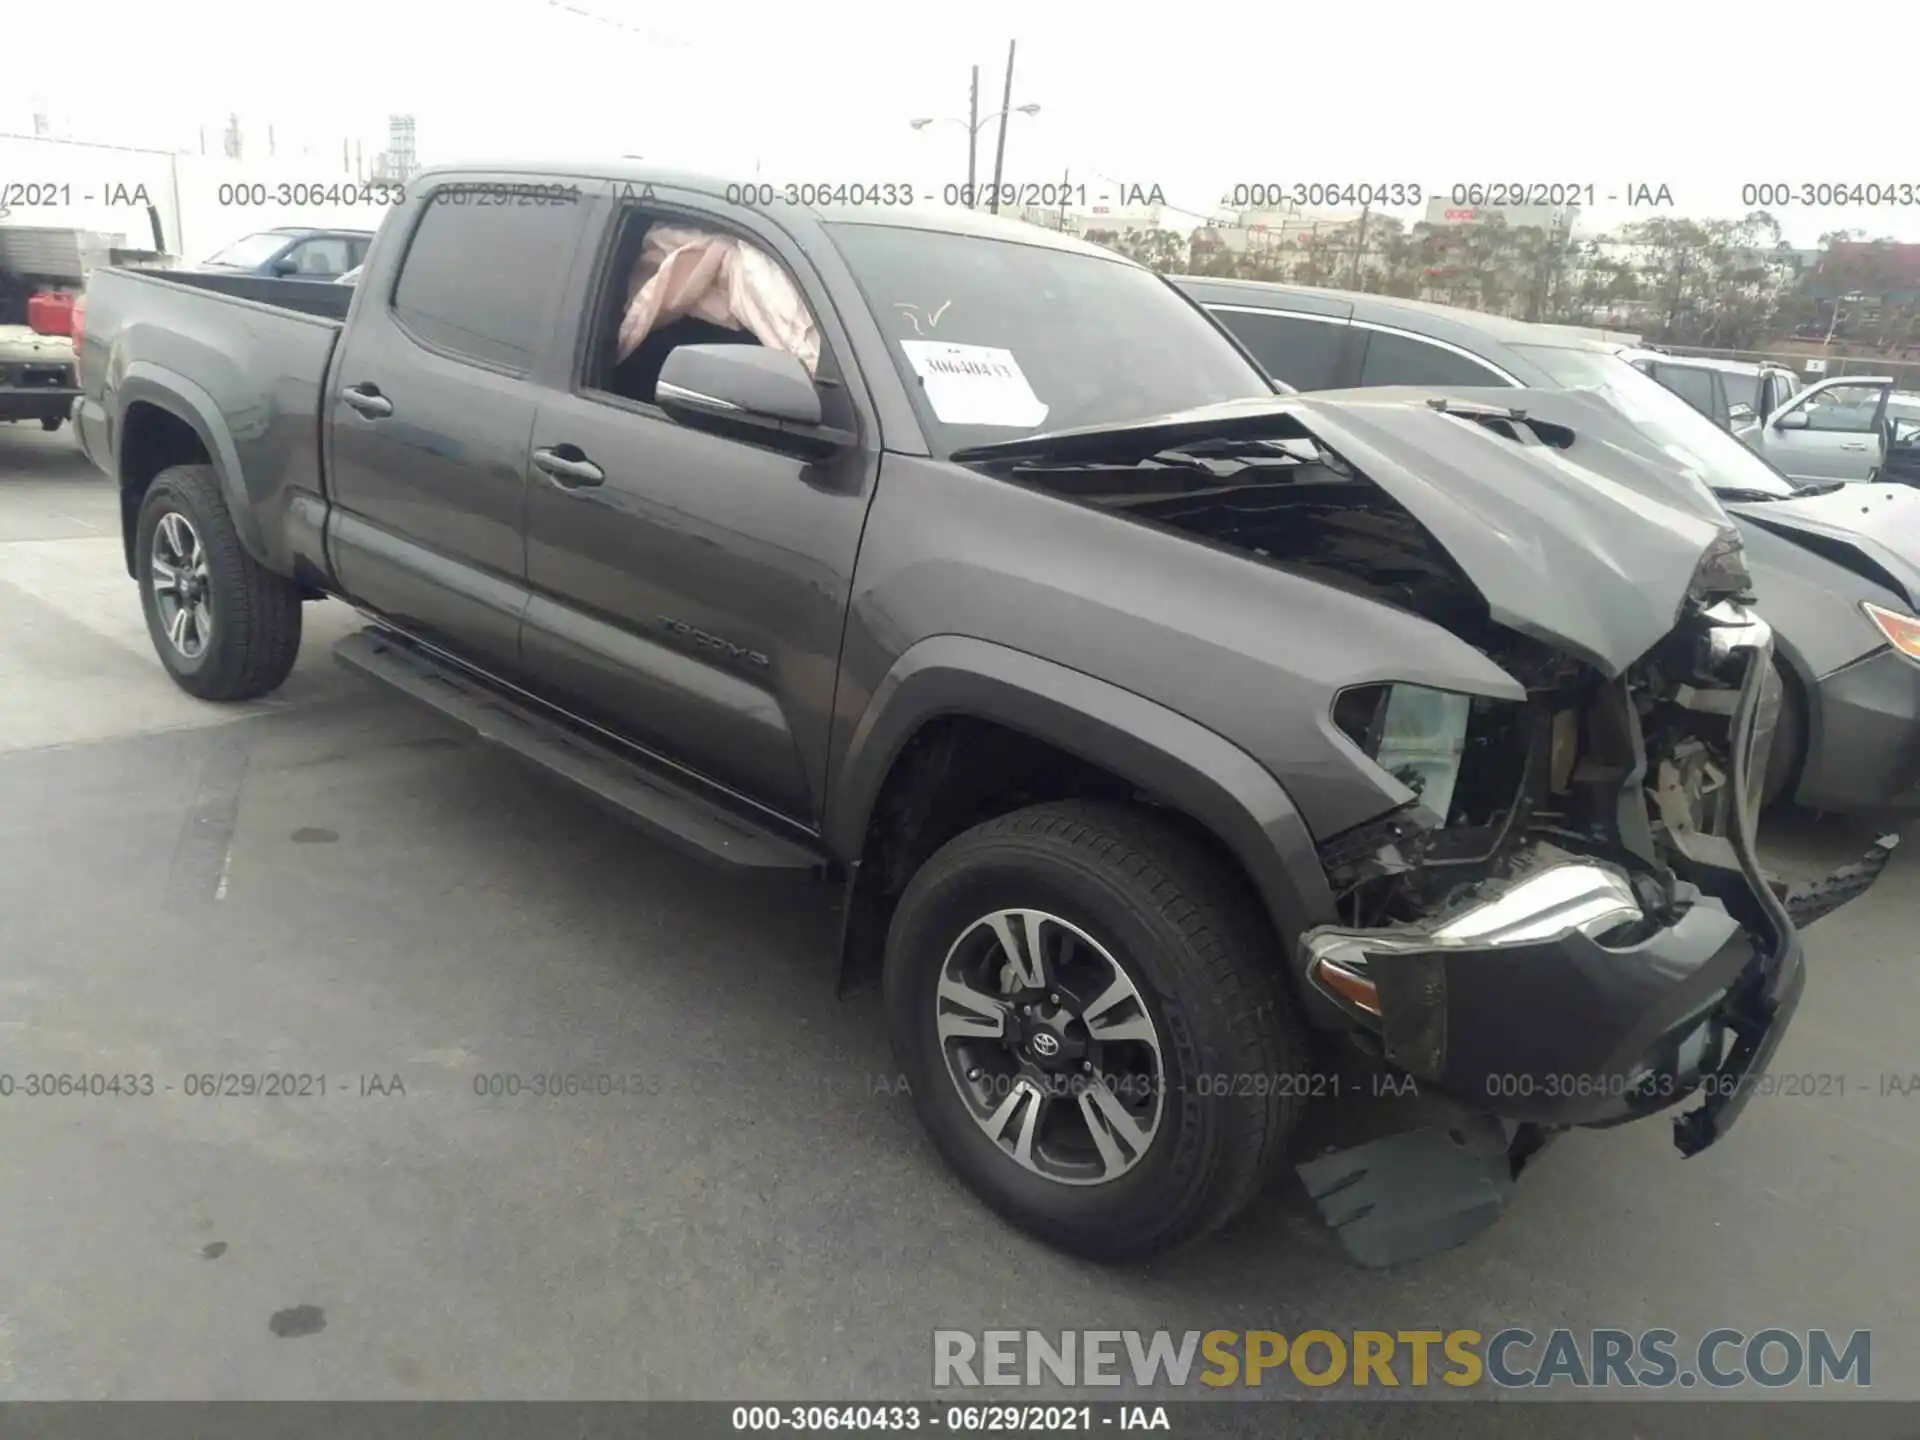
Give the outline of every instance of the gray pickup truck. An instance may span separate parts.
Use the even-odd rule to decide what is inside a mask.
[[[219,702],[264,695],[293,667],[305,600],[337,595],[370,618],[337,656],[698,854],[734,866],[811,870],[840,888],[845,987],[878,978],[883,1019],[921,1116],[948,1162],[1000,1213],[1057,1245],[1104,1259],[1153,1254],[1218,1227],[1278,1172],[1303,1103],[1338,1087],[1338,1055],[1414,1085],[1445,1118],[1301,1164],[1298,1171],[1355,1256],[1378,1264],[1460,1240],[1493,1216],[1520,1166],[1554,1133],[1670,1111],[1683,1155],[1715,1142],[1751,1095],[1797,1004],[1805,975],[1793,921],[1754,857],[1754,810],[1779,691],[1733,529],[1706,490],[1603,438],[1618,418],[1583,392],[1395,390],[1309,397],[1277,394],[1235,340],[1163,279],[1117,256],[1034,227],[958,213],[737,204],[770,189],[632,167],[612,174],[508,167],[429,172],[386,218],[355,287],[107,270],[92,279],[76,429],[121,493],[127,562],[161,662],[186,692]]]

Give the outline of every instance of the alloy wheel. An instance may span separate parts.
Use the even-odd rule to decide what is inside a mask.
[[[976,1124],[1003,1153],[1029,1171],[1063,1184],[1090,1185],[1112,1182],[1131,1171],[1147,1154],[1160,1127],[1166,1084],[1160,1037],[1141,990],[1110,952],[1085,932],[1055,915],[1032,909],[1002,909],[984,916],[968,926],[945,956],[936,992],[936,1034],[949,1075]]]
[[[162,627],[172,647],[185,659],[194,660],[204,655],[212,635],[211,588],[206,550],[190,521],[176,510],[162,514],[154,531],[150,554],[151,583]]]

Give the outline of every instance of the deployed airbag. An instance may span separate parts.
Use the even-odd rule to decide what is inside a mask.
[[[739,239],[660,221],[647,230],[619,331],[618,360],[628,359],[651,332],[677,319],[692,318],[731,329],[748,331],[765,346],[799,357],[810,375],[816,372],[820,354],[820,336],[805,302],[790,278],[770,256]]]

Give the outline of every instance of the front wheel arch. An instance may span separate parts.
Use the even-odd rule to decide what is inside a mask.
[[[1279,781],[1255,760],[1221,736],[1145,697],[1021,651],[967,637],[938,635],[919,642],[901,656],[871,699],[838,765],[824,831],[833,854],[858,863],[867,855],[880,798],[917,735],[942,718],[964,717],[1025,735],[1111,778],[1122,790],[1152,798],[1229,858],[1258,898],[1271,926],[1275,961],[1305,995],[1309,1016],[1317,1025],[1344,1027],[1345,1017],[1299,976],[1292,947],[1299,933],[1337,919],[1331,892],[1311,832]],[[843,967],[859,968],[853,953],[854,908],[850,903]]]

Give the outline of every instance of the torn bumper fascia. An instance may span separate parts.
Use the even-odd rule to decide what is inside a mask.
[[[1709,612],[1715,655],[1725,663],[1744,651],[1746,671],[1729,721],[1733,804],[1723,841],[1750,894],[1735,909],[1683,882],[1679,917],[1649,935],[1643,910],[1623,871],[1602,861],[1580,858],[1534,872],[1494,897],[1432,926],[1373,930],[1321,927],[1301,937],[1301,964],[1308,978],[1379,1034],[1385,1059],[1487,1115],[1541,1126],[1610,1125],[1697,1099],[1699,1105],[1675,1119],[1675,1144],[1689,1156],[1715,1141],[1741,1112],[1779,1043],[1805,986],[1801,946],[1786,911],[1759,870],[1753,837],[1764,762],[1779,698],[1768,627],[1748,612],[1724,604]]]

